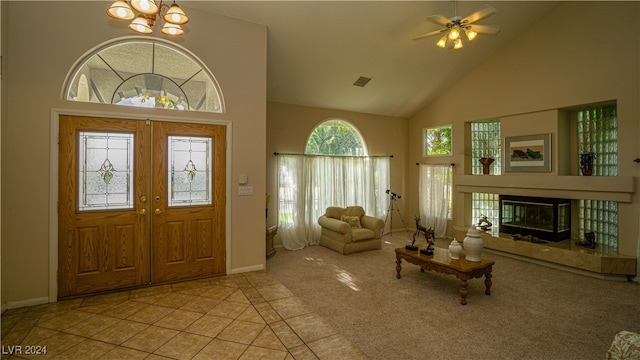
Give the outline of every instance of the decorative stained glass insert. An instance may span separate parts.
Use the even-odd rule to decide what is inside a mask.
[[[168,189],[168,206],[180,206],[207,205],[212,203],[212,190],[211,186],[213,173],[211,163],[213,141],[212,138],[200,137],[168,136],[169,149],[168,158],[169,167],[168,180],[170,185]]]
[[[133,179],[133,155],[134,135],[130,133],[80,132],[79,137],[78,157],[79,167],[78,205],[80,211],[93,210],[122,209],[133,209],[132,199]]]

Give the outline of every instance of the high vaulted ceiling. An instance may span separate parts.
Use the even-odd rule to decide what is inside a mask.
[[[543,1],[342,1],[181,1],[182,8],[203,10],[268,26],[268,49],[267,92],[269,101],[374,114],[409,117],[503,47],[511,42],[548,13],[559,2]],[[425,21],[429,15],[441,14],[448,18],[456,15],[465,17],[488,4],[499,10],[496,14],[476,23],[499,26],[502,32],[495,36],[482,35],[459,50],[436,48],[437,36],[418,41],[412,40],[415,36],[438,29],[438,25]],[[372,79],[364,88],[352,85],[361,75]]]

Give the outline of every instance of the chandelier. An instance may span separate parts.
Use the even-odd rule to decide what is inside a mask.
[[[130,0],[130,5],[124,0],[116,0],[106,12],[111,17],[122,20],[133,20],[128,27],[135,32],[146,34],[152,34],[154,25],[159,15],[164,21],[164,25],[161,30],[163,34],[175,36],[182,35],[184,32],[180,25],[186,24],[189,20],[180,7],[174,2],[170,6],[164,3],[160,0],[158,5],[155,0]],[[134,10],[140,13],[137,17]],[[160,15],[164,11],[164,16]]]

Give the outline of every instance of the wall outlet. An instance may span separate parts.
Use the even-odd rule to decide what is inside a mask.
[[[240,174],[239,176],[238,183],[242,185],[244,185],[248,183],[248,176],[245,174]]]

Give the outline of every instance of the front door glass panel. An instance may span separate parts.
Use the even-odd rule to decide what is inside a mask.
[[[133,157],[134,133],[84,132],[79,132],[79,152],[78,207],[80,211],[93,210],[122,209],[133,209],[132,194],[134,176],[133,171]]]
[[[168,206],[181,206],[210,205],[212,202],[212,190],[211,181],[212,177],[211,158],[213,142],[212,138],[205,137],[168,136],[169,149],[168,156],[169,169],[168,176]]]

